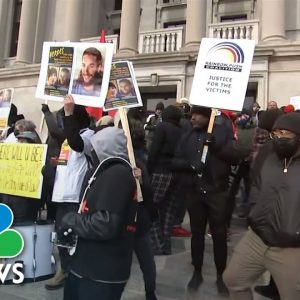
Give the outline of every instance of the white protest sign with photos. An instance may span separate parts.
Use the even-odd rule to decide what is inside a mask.
[[[201,44],[198,56],[193,83],[189,100],[192,105],[196,105],[236,111],[241,111],[243,107],[255,46],[255,41],[251,40],[244,40],[236,39],[232,40],[203,38]]]
[[[127,61],[112,62],[108,91],[104,105],[104,111],[107,111],[120,108],[129,108],[143,106],[135,75],[133,66],[131,62]]]
[[[72,94],[76,104],[94,107],[102,107],[104,103],[107,94],[111,65],[113,54],[113,45],[109,43],[96,43],[44,42],[40,74],[38,84],[36,91],[36,97],[46,100],[63,101],[64,96],[68,94]]]
[[[7,128],[8,124],[8,119],[10,112],[14,89],[12,88],[8,88],[4,89],[0,89],[0,129],[4,129]]]

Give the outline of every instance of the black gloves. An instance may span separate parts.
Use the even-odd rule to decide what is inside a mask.
[[[66,213],[62,219],[61,223],[59,227],[59,230],[62,232],[67,231],[75,226],[77,214],[76,212],[68,212],[67,215]]]
[[[41,109],[43,113],[50,112],[49,106],[46,104],[42,104],[42,108]]]
[[[199,160],[198,160],[194,162],[190,165],[193,171],[197,174],[201,174],[204,168],[204,163],[200,160],[201,158],[199,157]]]
[[[209,146],[213,145],[214,143],[214,138],[212,134],[213,133],[206,133],[204,137],[204,143],[202,144]]]

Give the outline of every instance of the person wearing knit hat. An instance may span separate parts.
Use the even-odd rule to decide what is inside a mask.
[[[272,146],[262,162],[253,166],[252,174],[257,174],[253,179],[250,201],[252,205],[248,220],[249,224],[249,230],[234,249],[232,258],[223,276],[225,282],[229,290],[232,299],[253,299],[252,286],[265,271],[270,272],[276,284],[281,299],[295,300],[300,299],[299,281],[300,265],[294,262],[300,260],[300,239],[299,235],[300,229],[299,215],[300,205],[300,187],[299,183],[300,163],[300,115],[292,112],[280,116],[275,123],[271,134],[272,140],[264,147]]]
[[[211,113],[211,109],[210,107],[206,107],[193,105],[191,109],[191,114],[196,114],[204,116],[208,118],[210,118]]]
[[[286,106],[285,105],[284,112],[285,113],[290,113],[295,111],[295,107],[291,104],[290,104]]]
[[[222,276],[226,266],[227,257],[226,214],[228,191],[229,176],[232,164],[237,164],[239,160],[239,155],[236,148],[232,130],[225,126],[215,123],[212,135],[207,135],[207,128],[209,123],[211,112],[211,108],[198,106],[193,106],[191,110],[191,121],[193,128],[184,134],[178,143],[172,165],[174,169],[185,179],[184,188],[186,192],[186,204],[190,219],[190,226],[192,234],[191,245],[191,249],[192,263],[194,267],[193,275],[188,284],[188,290],[197,290],[203,281],[202,272],[205,239],[207,223],[210,222],[210,228],[213,240],[214,254],[214,258],[217,274],[216,286],[220,295],[228,295],[228,291],[223,281]],[[207,158],[205,164],[201,161],[204,145],[208,146]]]

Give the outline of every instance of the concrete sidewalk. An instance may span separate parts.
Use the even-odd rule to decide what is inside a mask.
[[[207,238],[206,242],[205,261],[203,269],[204,282],[196,294],[190,294],[186,292],[186,286],[193,272],[193,268],[191,264],[190,249],[190,238],[173,238],[173,254],[168,256],[156,256],[157,272],[157,292],[159,300],[190,300],[194,299],[201,300],[216,300],[227,299],[218,296],[215,284],[215,270],[212,252],[212,242],[211,238]],[[63,290],[53,291],[47,291],[44,287],[45,282],[30,283],[21,285],[14,285],[0,286],[0,300],[63,300]],[[145,299],[144,292],[144,285],[142,275],[135,257],[134,256],[130,281],[128,283],[122,299],[127,300],[140,300]],[[242,235],[246,228],[241,222],[236,220],[232,230],[231,239],[229,243],[229,253],[231,253],[233,247]],[[257,296],[255,300],[260,300],[267,299]]]

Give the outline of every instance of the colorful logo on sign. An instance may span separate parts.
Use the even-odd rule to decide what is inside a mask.
[[[14,229],[9,229],[13,222],[13,214],[11,210],[8,206],[4,204],[0,204],[0,258],[12,258],[18,256],[22,252],[24,245],[24,241],[22,235]]]
[[[228,63],[237,63],[241,64],[244,63],[244,53],[240,46],[235,43],[231,42],[221,42],[216,45],[209,50],[208,55],[208,56],[212,57],[216,57],[223,58],[222,61]]]

